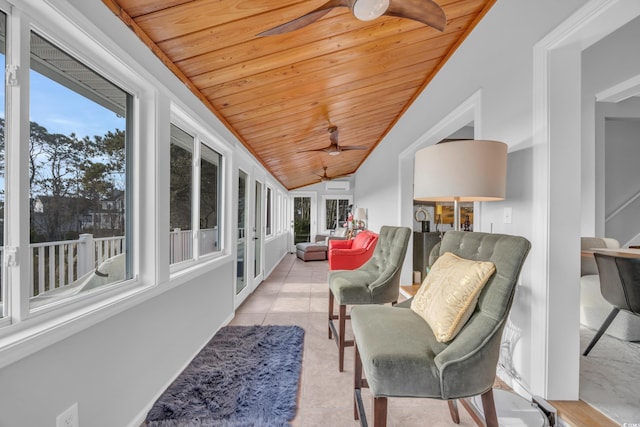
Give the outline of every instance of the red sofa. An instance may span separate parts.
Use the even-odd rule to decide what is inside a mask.
[[[329,270],[353,270],[358,268],[371,258],[378,240],[378,234],[365,230],[358,233],[354,239],[346,240],[330,240],[328,250]]]

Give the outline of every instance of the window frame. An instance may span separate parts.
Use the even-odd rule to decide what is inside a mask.
[[[326,210],[326,202],[329,200],[336,200],[338,201],[343,200],[347,200],[349,205],[353,205],[353,195],[323,195],[322,198],[321,218],[320,219],[321,228],[320,230],[321,234],[328,234],[332,232],[332,230],[326,228],[327,211]]]
[[[192,258],[169,265],[170,277],[221,257],[227,254],[230,245],[226,244],[228,232],[227,228],[229,204],[226,199],[227,166],[231,155],[229,150],[221,141],[220,137],[194,119],[195,115],[189,113],[176,105],[172,103],[170,115],[170,125],[174,125],[193,137],[192,166],[193,177],[192,182]],[[218,174],[220,195],[218,194],[219,205],[218,232],[219,250],[200,255],[199,242],[200,220],[201,148],[203,144],[220,156],[220,161]]]
[[[264,223],[265,229],[265,237],[268,238],[273,237],[276,233],[275,229],[274,216],[275,212],[274,207],[274,191],[272,186],[266,183],[265,188],[265,219]]]

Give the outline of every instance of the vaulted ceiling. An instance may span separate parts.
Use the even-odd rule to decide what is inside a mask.
[[[372,21],[360,21],[345,7],[334,8],[316,22],[289,33],[261,37],[257,34],[301,16],[324,4],[325,0],[103,0],[104,4],[123,20],[147,45],[228,128],[288,190],[319,182],[325,168],[329,178],[354,173],[362,163],[431,80],[496,0],[435,0],[446,13],[446,28],[441,32],[418,21],[384,15]],[[360,146],[364,150],[345,150],[335,155],[320,151],[305,151],[327,148],[330,144],[330,126],[337,126],[336,136],[341,147]],[[421,0],[391,0],[397,3]]]

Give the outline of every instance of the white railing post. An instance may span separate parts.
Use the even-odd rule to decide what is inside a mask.
[[[184,259],[182,239],[181,230],[180,228],[174,228],[174,232],[172,236],[171,248],[173,249],[173,253],[171,258],[171,262],[174,263],[182,261]]]
[[[78,255],[77,260],[78,260],[77,271],[78,271],[77,276],[80,277],[87,273],[95,268],[95,250],[93,236],[92,234],[81,234],[79,237],[79,242],[77,252]]]

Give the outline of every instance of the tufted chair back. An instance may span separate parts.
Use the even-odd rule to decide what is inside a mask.
[[[372,295],[372,299],[374,303],[382,303],[396,300],[399,292],[400,277],[402,266],[406,253],[411,232],[409,228],[405,227],[383,226],[380,231],[377,245],[372,256],[360,269],[368,273],[374,274],[377,278],[368,285]]]

